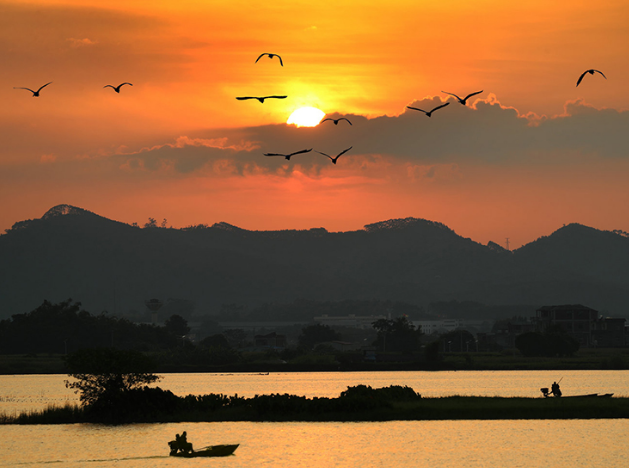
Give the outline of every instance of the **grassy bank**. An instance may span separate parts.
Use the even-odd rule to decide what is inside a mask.
[[[51,407],[43,411],[34,411],[12,416],[0,415],[0,424],[48,424],[101,423],[112,424],[133,423],[259,421],[283,422],[288,421],[344,421],[441,420],[565,419],[590,419],[629,418],[629,398],[518,398],[457,396],[437,398],[423,398],[408,387],[394,386],[378,389],[361,385],[356,387],[350,387],[337,398],[309,398],[285,394],[261,395],[250,398],[212,394],[200,396],[177,397],[170,392],[159,389],[144,389],[132,392],[114,401],[102,402],[101,407],[88,408],[69,405],[62,407]]]

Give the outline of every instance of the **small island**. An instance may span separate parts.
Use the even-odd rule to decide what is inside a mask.
[[[178,396],[169,391],[150,386],[161,378],[151,372],[152,361],[142,353],[104,348],[85,350],[68,355],[66,362],[74,381],[66,381],[66,386],[80,393],[80,403],[28,412],[12,416],[0,414],[0,424],[62,424],[85,423],[109,424],[242,421],[268,422],[305,421],[353,421],[511,419],[590,419],[629,418],[629,398],[585,396],[579,397],[551,397],[545,398],[458,396],[425,398],[408,386],[391,386],[377,389],[364,385],[349,387],[336,398],[320,397],[307,398],[303,396],[284,394],[256,395],[250,398],[233,395],[214,394]]]

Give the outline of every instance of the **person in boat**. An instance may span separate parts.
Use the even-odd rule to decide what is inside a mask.
[[[553,382],[552,386],[551,387],[551,393],[556,397],[561,397],[562,393],[560,389],[559,385],[557,382]]]
[[[194,451],[193,448],[192,443],[188,442],[187,439],[187,434],[185,430],[181,435],[180,439],[179,440],[179,450],[185,453],[189,453]]]
[[[181,435],[177,434],[176,433],[175,440],[168,443],[171,450],[170,454],[174,455],[179,452],[187,454],[193,452],[193,448],[192,443],[187,441],[187,434],[185,430]]]

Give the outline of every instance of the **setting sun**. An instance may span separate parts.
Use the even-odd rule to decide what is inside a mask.
[[[306,127],[313,127],[319,124],[325,115],[325,113],[319,109],[312,107],[302,107],[295,110],[290,116],[287,121],[287,124],[293,124],[299,127],[305,126]]]

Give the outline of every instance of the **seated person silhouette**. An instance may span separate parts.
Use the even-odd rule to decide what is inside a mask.
[[[193,452],[193,448],[192,443],[187,442],[187,434],[185,431],[180,435],[176,434],[175,440],[168,442],[168,444],[171,450],[169,455],[175,455],[178,453],[188,454]]]
[[[551,387],[551,393],[556,397],[561,397],[562,393],[560,389],[559,385],[557,382],[553,382],[552,386]]]

